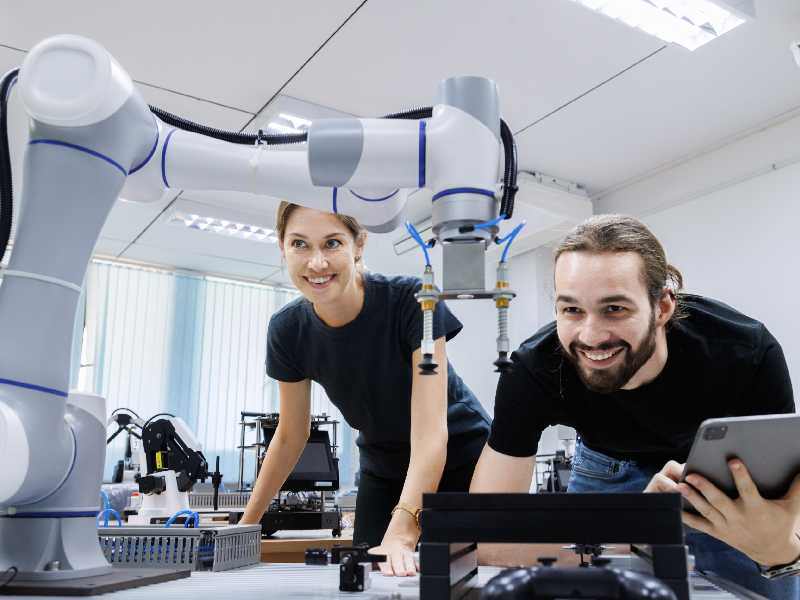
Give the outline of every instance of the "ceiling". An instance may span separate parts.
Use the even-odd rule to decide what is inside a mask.
[[[122,12],[119,4],[79,0],[67,3],[50,0],[46,2],[4,2],[0,8],[0,71],[20,65],[26,51],[49,34],[72,33],[88,36],[103,44],[130,73],[147,101],[169,111],[215,127],[238,130],[262,128],[277,112],[290,112],[311,118],[344,114],[372,116],[433,102],[439,80],[457,74],[484,74],[499,83],[503,116],[516,134],[521,168],[579,183],[594,200],[638,178],[800,106],[800,73],[789,52],[790,41],[800,38],[800,3],[793,0],[757,1],[758,18],[692,53],[589,11],[568,0],[454,0],[393,2],[389,0],[279,0],[222,4],[208,0],[137,3],[137,10]],[[276,283],[288,283],[275,245],[226,238],[167,224],[173,210],[182,210],[222,217],[234,215],[253,224],[272,226],[277,199],[243,193],[172,194],[152,204],[118,203],[112,211],[96,250],[103,255]],[[390,243],[402,237],[398,232],[373,237],[366,258],[370,267],[391,272],[416,272],[420,259],[414,251],[397,258]],[[18,182],[26,119],[12,95],[11,135]],[[425,214],[427,199],[421,193],[412,198],[412,214]]]

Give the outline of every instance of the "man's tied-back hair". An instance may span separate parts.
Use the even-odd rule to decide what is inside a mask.
[[[613,253],[632,252],[639,254],[643,260],[642,280],[647,290],[652,308],[663,295],[665,287],[676,298],[677,304],[671,321],[687,317],[679,292],[683,287],[683,277],[679,270],[667,262],[665,251],[655,235],[640,221],[630,216],[611,214],[593,216],[575,227],[560,243],[554,250],[554,265],[563,252]]]

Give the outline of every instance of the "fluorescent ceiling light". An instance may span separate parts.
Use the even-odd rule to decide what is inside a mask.
[[[279,133],[290,134],[302,133],[306,132],[311,124],[310,120],[287,113],[279,113],[276,119],[268,123],[267,128]]]
[[[734,12],[721,4],[710,0],[571,0],[591,9],[655,36],[669,43],[676,43],[688,49],[693,50],[733,29],[746,21],[740,12]]]
[[[272,229],[211,217],[207,217],[175,210],[171,215],[168,224],[182,226],[197,230],[253,241],[268,243],[277,243],[277,237]]]
[[[285,113],[279,113],[279,118],[288,121],[297,129],[307,129],[311,124],[311,120]]]

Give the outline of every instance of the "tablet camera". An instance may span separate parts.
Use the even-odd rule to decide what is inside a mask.
[[[715,426],[707,427],[704,431],[703,436],[705,440],[710,440],[710,441],[722,439],[726,436],[727,426]]]

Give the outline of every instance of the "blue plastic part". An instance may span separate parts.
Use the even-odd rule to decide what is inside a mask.
[[[162,180],[166,188],[170,187],[167,179],[166,168],[166,156],[169,143],[172,136],[176,131],[176,129],[172,129],[167,135],[164,144],[162,148],[161,157],[161,166]]]
[[[116,519],[118,523],[118,527],[122,527],[123,525],[122,519],[119,513],[114,509],[109,507],[105,508],[98,513],[96,517],[96,523],[99,528],[100,517],[104,518],[104,522],[103,527],[109,527],[109,519],[108,517],[109,513]]]
[[[165,524],[165,528],[169,528],[175,521],[179,516],[187,515],[188,517],[184,524],[184,527],[189,527],[189,523],[193,522],[195,528],[199,526],[199,514],[195,511],[185,509],[175,513],[167,520]]]
[[[59,146],[75,150],[89,155],[102,160],[113,166],[117,169],[122,172],[125,177],[129,174],[124,167],[116,161],[105,155],[89,148],[75,144],[58,140],[48,139],[34,139],[29,142],[30,145],[34,145],[41,144]]]
[[[459,188],[453,188],[441,191],[435,194],[432,198],[432,202],[436,201],[440,198],[451,195],[467,193],[481,195],[494,198],[495,196],[494,191],[480,188],[466,187]]]
[[[383,197],[377,198],[370,198],[362,196],[351,190],[347,190],[351,193],[350,194],[363,201],[370,202],[380,202],[385,201],[391,198],[396,195],[400,191],[397,189],[389,194]]]
[[[130,170],[129,175],[132,175],[147,165],[155,153],[157,148],[160,136],[159,130],[156,125],[156,138],[154,143],[149,153],[142,163],[134,167]],[[155,117],[154,119],[154,126],[155,124]]]
[[[422,248],[424,255],[426,267],[428,267],[431,265],[428,251],[428,247],[417,230],[412,223],[407,221],[406,224],[406,228],[411,236],[419,245]]]
[[[193,527],[198,529],[199,525],[199,513],[195,511],[196,512],[192,512],[191,516],[191,520],[193,523]],[[188,518],[184,523],[184,528],[189,528],[190,526],[190,521]]]
[[[68,396],[67,392],[55,389],[28,383],[7,379],[0,379],[0,384],[10,385],[27,389],[43,392],[65,398],[69,397]]]
[[[500,261],[502,263],[506,262],[507,255],[512,243],[516,237],[522,229],[526,225],[526,221],[522,221],[506,236],[502,238],[497,238],[496,241],[497,244],[501,244],[505,242],[506,244],[503,250]]]
[[[509,218],[502,214],[500,216],[494,219],[481,223],[474,225],[474,229],[487,229],[498,224],[504,220]]]

